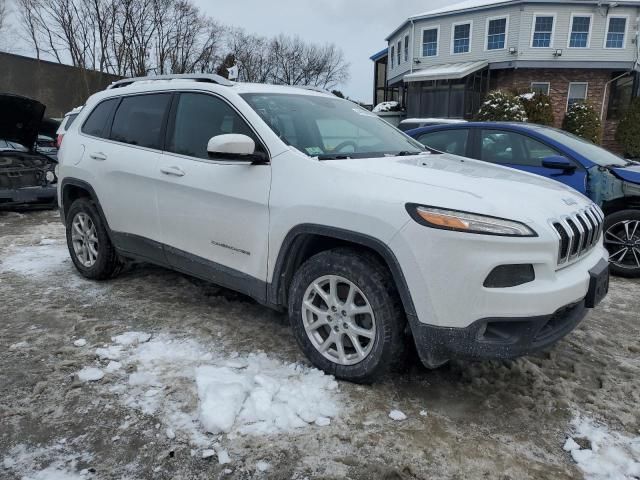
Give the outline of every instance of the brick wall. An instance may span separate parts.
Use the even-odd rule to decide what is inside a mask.
[[[612,70],[559,69],[507,69],[491,71],[491,89],[520,90],[527,91],[530,87],[532,82],[548,82],[550,86],[550,96],[552,101],[554,113],[554,126],[560,128],[565,115],[567,103],[569,84],[573,82],[588,82],[587,100],[600,114],[606,82],[612,78]],[[619,152],[620,148],[614,139],[617,122],[604,120],[603,125],[603,147]],[[608,102],[608,95],[611,89],[607,89],[607,96],[605,103],[604,118],[606,118]]]

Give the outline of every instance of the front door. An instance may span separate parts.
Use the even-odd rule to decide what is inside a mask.
[[[211,161],[207,153],[207,145],[210,138],[219,134],[238,133],[253,137],[258,149],[264,149],[257,137],[244,120],[230,104],[215,95],[204,93],[190,92],[180,94],[175,99],[167,129],[166,149],[158,165],[157,178],[157,201],[163,242],[169,262],[174,268],[203,277],[213,282],[260,298],[265,295],[264,286],[267,276],[269,214],[268,205],[271,176],[271,165],[250,165],[221,160]]]

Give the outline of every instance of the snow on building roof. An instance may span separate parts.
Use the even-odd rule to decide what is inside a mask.
[[[487,66],[489,62],[486,60],[480,60],[480,61],[452,63],[436,65],[415,71],[404,76],[404,82],[410,82],[434,80],[457,79],[462,78]]]
[[[409,17],[410,19],[414,19],[429,16],[455,12],[470,9],[488,7],[497,5],[514,3],[514,2],[519,0],[465,0],[465,1],[453,3],[443,7],[435,9],[416,15]]]

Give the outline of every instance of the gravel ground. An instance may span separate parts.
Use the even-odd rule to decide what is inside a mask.
[[[640,461],[640,281],[613,279],[610,296],[579,328],[548,353],[508,362],[455,362],[434,372],[417,367],[373,386],[359,386],[341,382],[331,395],[340,408],[327,427],[314,425],[255,436],[235,432],[218,436],[205,433],[193,419],[192,431],[168,431],[166,408],[177,405],[185,411],[197,408],[195,386],[176,375],[159,397],[164,406],[154,413],[144,410],[114,373],[92,382],[81,382],[76,374],[84,367],[105,367],[96,357],[96,348],[114,344],[112,337],[130,331],[147,332],[155,339],[171,339],[183,348],[189,341],[229,359],[260,351],[276,362],[306,364],[287,326],[285,317],[234,293],[153,266],[135,265],[115,280],[105,283],[88,282],[77,275],[69,259],[57,211],[0,214],[0,467],[0,478],[56,479],[61,478],[155,478],[161,479],[248,478],[294,478],[411,479],[416,478],[503,479],[638,478],[631,472],[608,476],[586,476],[563,447],[576,418],[590,418],[620,438],[630,438]],[[203,459],[203,439],[210,442],[213,452],[228,451],[230,463],[220,464],[216,455]],[[408,418],[393,421],[390,411],[399,409]],[[133,364],[123,365],[128,374],[142,367]],[[81,338],[87,345],[73,346]],[[193,440],[199,430],[200,443]]]

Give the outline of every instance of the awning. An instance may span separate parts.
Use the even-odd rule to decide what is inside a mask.
[[[460,79],[465,77],[477,71],[487,67],[489,63],[486,59],[480,61],[442,64],[429,67],[410,73],[404,76],[404,82],[428,81],[437,80]]]

